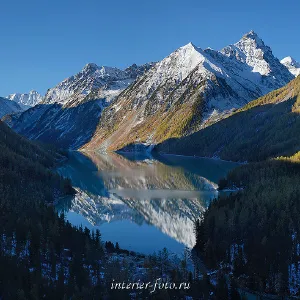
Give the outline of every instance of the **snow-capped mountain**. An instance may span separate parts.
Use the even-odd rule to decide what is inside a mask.
[[[0,118],[8,114],[10,114],[23,111],[24,109],[17,103],[10,100],[6,98],[0,97]]]
[[[34,106],[41,102],[43,98],[39,93],[33,90],[28,93],[23,94],[19,93],[10,94],[7,98],[18,103],[18,104],[26,106]]]
[[[286,66],[291,73],[296,77],[300,74],[300,63],[296,61],[296,60],[289,56],[281,60],[281,63]]]
[[[284,85],[294,78],[288,69],[273,55],[271,49],[252,31],[243,36],[241,40],[220,50],[202,49],[190,43],[178,49],[158,63],[152,63],[141,66],[133,65],[125,70],[88,64],[77,74],[66,79],[53,88],[48,90],[42,102],[37,106],[9,120],[9,124],[18,132],[32,139],[38,139],[72,149],[80,148],[89,150],[99,149],[103,150],[132,149],[130,145],[141,145],[141,149],[146,146],[159,143],[169,138],[177,138],[188,135],[212,124],[248,102]]]
[[[282,68],[280,61],[274,56],[270,47],[264,44],[264,42],[258,36],[254,31],[250,31],[248,34],[244,35],[240,41],[233,45],[228,46],[221,50],[221,53],[230,58],[246,65],[246,67],[250,67],[250,71],[253,73],[259,73],[262,77],[256,82],[264,86],[267,85],[268,92],[272,89],[280,87],[284,85],[288,82],[293,79],[287,71],[286,68]],[[252,79],[254,82],[256,81]]]
[[[142,75],[144,71],[150,68],[152,64],[146,64],[141,66],[133,65],[126,69],[122,70],[115,68],[102,66],[98,66],[93,63],[88,63],[79,73],[64,80],[55,87],[48,90],[44,98],[43,104],[51,104],[56,102],[68,106],[76,106],[90,94],[94,92],[93,96],[99,99],[105,98],[108,103],[119,94],[133,82],[138,76]]]
[[[95,64],[87,64],[79,73],[64,80],[56,86],[48,90],[43,100],[37,105],[31,108],[19,115],[14,115],[5,119],[6,123],[19,133],[26,136],[31,139],[37,139],[49,143],[54,143],[61,147],[76,149],[88,142],[96,129],[102,111],[110,102],[113,99],[133,82],[139,76],[140,76],[154,64],[150,63],[141,66],[133,65],[124,70],[108,67],[100,67]]]
[[[272,53],[270,47],[266,46],[256,33],[251,31],[235,44],[226,47],[219,51],[208,49],[203,50],[190,43],[180,48],[155,65],[111,103],[110,109],[105,110],[101,117],[98,128],[91,142],[84,147],[84,149],[117,150],[129,144],[155,144],[169,138],[185,136],[206,126],[219,119],[222,115],[242,106],[250,101],[286,84],[294,77],[287,69]]]

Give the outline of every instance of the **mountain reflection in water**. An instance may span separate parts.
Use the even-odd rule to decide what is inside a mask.
[[[122,248],[145,253],[152,253],[166,246],[170,252],[181,253],[185,246],[192,247],[195,243],[195,237],[193,231],[193,221],[198,218],[208,205],[211,200],[217,196],[217,181],[236,165],[235,163],[207,159],[180,157],[167,155],[151,157],[131,154],[122,155],[114,153],[106,154],[91,153],[83,154],[71,151],[69,160],[58,169],[59,173],[71,179],[77,193],[72,199],[60,201],[57,207],[58,211],[64,211],[68,220],[74,225],[83,225],[91,229],[100,228],[103,240],[118,242]]]

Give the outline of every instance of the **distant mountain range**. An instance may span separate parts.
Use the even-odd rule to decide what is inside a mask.
[[[202,49],[190,43],[176,50],[160,62],[146,64],[141,66],[133,65],[124,70],[88,64],[79,73],[64,80],[55,87],[48,90],[42,100],[36,95],[37,105],[21,113],[8,115],[3,119],[16,131],[30,138],[53,143],[69,149],[98,150],[102,151],[121,150],[130,151],[137,149],[151,148],[167,139],[184,137],[207,127],[229,116],[236,110],[246,105],[251,101],[285,85],[299,74],[299,64],[290,57],[285,58],[281,62],[273,55],[272,51],[255,32],[250,31],[237,42],[218,51],[210,49]],[[18,100],[22,105],[27,101]],[[12,98],[21,99],[21,96]]]
[[[14,101],[22,106],[22,105],[25,106],[29,107],[34,106],[41,102],[43,98],[39,93],[33,90],[28,93],[23,94],[19,93],[17,93],[11,94],[7,96],[8,99]]]

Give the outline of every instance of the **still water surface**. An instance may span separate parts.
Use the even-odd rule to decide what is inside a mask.
[[[193,231],[193,222],[205,209],[213,198],[217,197],[217,181],[225,175],[238,164],[218,160],[167,155],[151,157],[147,156],[130,154],[122,155],[114,153],[105,155],[96,153],[89,153],[84,155],[78,152],[71,152],[69,159],[58,169],[59,173],[71,179],[78,193],[72,199],[62,200],[57,206],[58,211],[64,211],[68,220],[75,226],[85,226],[92,230],[99,229],[102,235],[102,240],[107,241],[118,242],[121,248],[148,254],[166,247],[170,252],[181,254],[185,247],[193,247],[195,243],[195,237]]]

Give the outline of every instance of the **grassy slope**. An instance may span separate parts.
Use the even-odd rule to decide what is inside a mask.
[[[152,92],[144,99],[139,99],[138,95],[143,82],[147,78],[143,77],[121,93],[110,106],[106,108],[101,116],[98,127],[91,141],[82,147],[83,149],[92,150],[104,148],[110,151],[118,150],[132,144],[147,143],[159,143],[169,138],[176,138],[188,135],[198,130],[202,125],[203,119],[203,115],[206,110],[206,97],[214,97],[215,95],[232,96],[233,92],[229,85],[221,78],[214,77],[209,80],[206,78],[199,79],[196,68],[179,84],[174,86],[174,82],[167,82],[158,86],[156,90]],[[209,91],[209,95],[207,94],[208,86],[210,86]]]
[[[100,119],[98,127],[91,141],[82,148],[89,149],[97,149],[103,145],[108,146],[108,150],[117,150],[122,148],[129,144],[136,143],[144,143],[151,137],[152,141],[159,142],[171,137],[180,137],[196,130],[201,122],[202,116],[202,111],[204,104],[202,96],[202,83],[195,87],[190,84],[180,97],[172,95],[176,90],[180,90],[181,86],[180,84],[172,94],[166,96],[166,100],[161,104],[159,98],[160,93],[164,94],[168,88],[165,86],[160,86],[147,101],[143,104],[136,105],[135,100],[139,82],[132,85],[130,89],[123,92],[110,107],[105,109]],[[111,107],[115,105],[122,106],[122,109],[112,112]]]
[[[243,161],[257,161],[276,156],[285,155],[291,155],[300,149],[300,76],[282,88],[274,91],[258,99],[251,102],[228,118],[220,121],[213,125],[181,139],[170,139],[158,145],[155,149],[162,152],[187,155],[206,156],[210,157],[215,156],[228,160]]]

